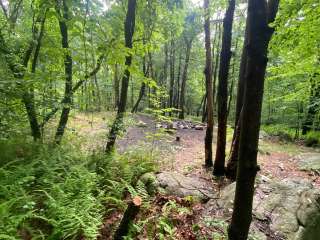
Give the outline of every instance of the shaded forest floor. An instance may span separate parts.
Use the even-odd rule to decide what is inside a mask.
[[[136,148],[146,149],[156,155],[159,172],[173,172],[205,181],[208,187],[215,193],[219,192],[231,182],[224,178],[213,178],[211,172],[203,168],[204,154],[204,146],[203,141],[205,134],[205,126],[200,123],[188,121],[173,121],[176,129],[166,130],[167,123],[157,124],[150,115],[138,114],[127,117],[125,122],[126,130],[117,142],[117,149],[120,153]],[[183,198],[172,196],[165,196],[160,194],[153,201],[148,211],[143,212],[143,216],[139,216],[139,221],[163,217],[163,207],[167,204],[174,204],[176,209],[189,209],[184,215],[176,211],[172,211],[166,216],[175,221],[172,234],[178,239],[212,239],[213,235],[220,237],[216,239],[225,239],[226,229],[226,223],[231,219],[217,220],[211,220],[223,216],[219,209],[214,209],[214,214],[209,221],[205,220],[206,210],[206,202],[191,203]],[[307,154],[320,154],[318,150],[293,143],[282,142],[271,136],[264,136],[260,138],[258,162],[262,169],[258,175],[280,181],[288,178],[301,179],[308,179],[316,188],[320,188],[320,180],[318,172],[300,170],[300,162]],[[89,151],[98,151],[103,149],[108,129],[105,123],[110,124],[112,119],[109,113],[101,114],[79,114],[74,117],[69,126],[69,130],[79,138],[83,139],[82,147]],[[119,211],[107,217],[102,231],[103,235],[101,239],[111,239],[110,232],[114,230],[122,215]],[[256,226],[268,235],[268,239],[284,239],[272,233],[265,223],[261,227],[261,222],[256,222]],[[152,230],[140,230],[137,239],[148,239],[148,235]],[[228,144],[227,149],[229,149],[232,136],[232,129],[228,129]],[[214,133],[214,143],[213,148],[215,152],[216,133]],[[170,229],[166,229],[166,234],[170,236]],[[158,235],[154,239],[162,239]],[[155,227],[160,222],[154,222]],[[167,237],[163,239],[174,239]],[[261,239],[259,237],[250,239]]]
[[[203,168],[204,160],[204,148],[205,126],[198,122],[175,120],[174,124],[187,126],[188,128],[177,127],[168,133],[165,131],[160,131],[152,117],[144,114],[130,115],[125,121],[126,131],[122,134],[117,142],[117,149],[120,153],[138,147],[147,147],[149,150],[161,155],[160,171],[171,171],[192,176],[196,175],[202,178],[212,178],[210,174]],[[299,163],[301,159],[301,155],[315,154],[320,153],[320,149],[306,147],[301,144],[291,143],[280,141],[275,137],[269,136],[265,136],[260,138],[259,147],[258,162],[261,167],[260,174],[281,180],[289,176],[293,177],[310,179],[315,185],[320,186],[320,178],[316,173],[300,170]],[[82,147],[87,150],[92,151],[99,151],[103,149],[108,131],[108,127],[112,122],[112,113],[100,113],[98,114],[78,114],[72,118],[69,128],[74,135],[82,139]],[[232,137],[232,129],[228,129],[227,144],[227,152],[230,148],[230,144]],[[213,145],[213,151],[215,154],[216,142],[216,132],[214,132]],[[203,130],[195,130],[194,126],[204,126]],[[180,141],[175,141],[178,135]],[[166,127],[163,123],[161,127]]]

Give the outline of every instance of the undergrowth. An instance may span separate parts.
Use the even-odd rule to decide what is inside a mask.
[[[92,156],[86,155],[79,150],[79,146],[65,145],[61,147],[35,143],[24,140],[0,140],[0,183],[0,239],[96,239],[100,229],[104,216],[113,209],[125,207],[124,192],[134,185],[143,173],[154,170],[153,160],[144,152],[138,150],[129,152],[121,156],[116,154],[111,156],[100,154]]]

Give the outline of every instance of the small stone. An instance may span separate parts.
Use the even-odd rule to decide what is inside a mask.
[[[143,127],[141,128],[147,127],[147,124],[144,122],[140,120],[137,124],[138,127]]]
[[[196,125],[195,128],[195,130],[204,130],[204,127],[200,125]]]

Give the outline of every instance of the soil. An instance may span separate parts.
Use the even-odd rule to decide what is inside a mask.
[[[204,179],[218,191],[230,182],[224,178],[216,178],[212,177],[211,169],[206,169],[203,167],[204,161],[204,147],[205,127],[201,130],[196,130],[192,122],[174,121],[174,125],[185,125],[187,128],[175,127],[177,129],[170,129],[168,134],[165,128],[170,125],[167,123],[161,123],[161,128],[155,122],[153,118],[147,115],[139,114],[133,116],[133,123],[122,136],[117,140],[116,144],[118,152],[124,152],[131,148],[138,147],[146,147],[148,144],[158,150],[162,160],[160,167],[160,171],[172,171],[184,174],[188,176],[195,176]],[[320,187],[320,177],[314,173],[299,170],[298,164],[299,158],[295,157],[300,153],[313,152],[316,150],[298,145],[287,145],[270,138],[260,140],[261,150],[258,155],[258,163],[262,169],[258,174],[281,180],[287,178],[301,178],[311,180],[315,186]],[[190,211],[188,214],[181,216],[175,212],[171,217],[177,222],[175,229],[176,239],[198,239],[199,236],[205,239],[211,239],[213,231],[222,237],[225,226],[216,225],[207,227],[203,222],[202,215],[204,206],[202,203],[196,203],[189,207]],[[100,122],[88,119],[81,119],[77,118],[77,121],[83,123],[79,135],[83,134],[95,140],[95,145],[100,147],[104,145],[103,138],[96,136],[99,128],[106,134],[106,126]],[[184,206],[186,203],[182,199],[172,196],[166,197],[159,194],[153,201],[151,209],[143,213],[145,219],[147,217],[151,219],[158,218],[163,210],[164,204],[174,200],[177,205]],[[111,239],[110,226],[114,226],[115,222],[119,221],[121,214],[115,212],[106,219],[100,240],[107,239]],[[279,239],[275,237],[271,238],[272,234],[266,225],[256,222],[262,226],[261,229],[266,229],[265,233],[270,237],[267,239]],[[147,232],[143,231],[136,239],[147,239]],[[216,134],[214,132],[213,152],[215,152],[216,142],[215,144]],[[159,130],[163,132],[160,137],[153,137]],[[83,124],[86,120],[90,127]],[[197,231],[194,231],[193,226],[197,226]],[[216,216],[220,215],[217,209]],[[94,148],[91,143],[90,148]],[[229,218],[224,222],[229,222]],[[226,149],[229,149],[229,143]],[[267,147],[267,151],[263,149]]]

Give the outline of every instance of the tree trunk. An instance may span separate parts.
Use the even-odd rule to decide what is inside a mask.
[[[239,75],[239,79],[237,89],[237,97],[236,104],[235,121],[234,130],[231,148],[230,158],[229,158],[226,170],[226,176],[230,179],[234,181],[236,179],[237,165],[239,148],[240,132],[241,125],[239,121],[244,99],[245,76],[247,63],[247,52],[246,52],[248,36],[247,38],[247,28],[246,26],[245,35],[245,41],[243,47],[240,66]]]
[[[68,121],[69,114],[72,102],[72,73],[73,75],[72,68],[72,59],[69,47],[68,38],[68,27],[66,21],[70,20],[69,19],[69,12],[66,0],[62,0],[63,15],[63,19],[59,19],[59,26],[60,28],[62,48],[64,49],[65,58],[64,62],[65,68],[65,91],[64,95],[66,100],[63,107],[58,126],[56,131],[55,138],[55,142],[59,145],[61,141]],[[60,11],[57,6],[57,11],[61,12]]]
[[[30,59],[35,46],[36,47],[34,56],[32,64],[32,72],[35,73],[36,65],[37,61],[40,50],[42,37],[43,37],[45,18],[45,14],[41,21],[41,29],[37,39],[35,39],[37,33],[37,29],[35,25],[32,29],[33,38],[26,51],[23,56],[22,63],[23,68],[19,67],[22,64],[13,62],[13,58],[14,54],[7,47],[3,36],[0,31],[0,44],[1,46],[0,51],[3,53],[8,65],[14,76],[14,78],[22,80],[24,78],[28,65]],[[23,89],[22,98],[22,102],[25,107],[30,125],[31,133],[35,141],[41,138],[41,130],[37,119],[37,115],[34,100],[33,90],[31,86],[31,89],[27,88]],[[10,16],[7,16],[9,22],[10,20]],[[37,42],[36,46],[34,42]],[[19,4],[22,2],[21,0]]]
[[[201,99],[200,105],[199,106],[197,110],[197,114],[196,112],[197,117],[199,117],[202,107],[203,109],[203,104],[205,104],[205,101],[206,95],[205,93]]]
[[[126,68],[124,74],[122,78],[120,102],[119,103],[117,115],[109,133],[108,140],[106,147],[106,152],[109,153],[114,147],[117,136],[122,127],[124,114],[126,110],[127,97],[128,87],[130,75],[129,67],[131,66],[132,60],[132,54],[127,54],[125,64]],[[128,0],[128,8],[126,16],[125,25],[125,47],[132,49],[132,41],[135,28],[135,18],[136,4],[136,0]]]
[[[117,62],[114,67],[114,93],[115,91],[114,101],[115,105],[114,107],[116,110],[119,105],[119,95],[120,89],[119,72],[119,68]]]
[[[219,176],[224,175],[225,169],[225,156],[226,142],[227,120],[227,114],[228,92],[228,81],[231,53],[232,29],[233,19],[235,7],[235,0],[229,0],[229,5],[224,18],[223,25],[223,32],[222,47],[220,57],[219,79],[218,90],[218,126],[217,143],[213,174]]]
[[[247,26],[248,32],[247,49],[247,59],[245,95],[241,118],[242,116],[239,155],[239,161],[237,175],[237,182],[232,219],[228,229],[228,235],[230,240],[247,240],[249,229],[252,218],[252,205],[253,199],[255,178],[256,174],[259,169],[257,162],[258,143],[263,95],[264,80],[267,63],[267,59],[268,45],[274,30],[267,25],[274,20],[278,8],[279,0],[268,0],[268,8],[265,0],[248,0],[248,9]]]
[[[215,58],[214,68],[212,69],[213,73],[213,111],[215,114],[216,110],[216,85],[218,72],[219,66],[219,54],[217,54],[216,53]],[[218,36],[217,53],[218,53],[220,49],[221,35],[222,35],[221,24],[219,24],[218,31]],[[214,59],[214,54],[213,57]]]
[[[185,61],[184,68],[182,76],[181,90],[180,97],[180,110],[179,117],[180,119],[184,119],[185,111],[185,92],[186,84],[188,76],[187,77],[188,71],[188,67],[190,58],[190,54],[192,46],[192,40],[194,39],[185,39],[186,47],[186,56]]]
[[[209,0],[204,0],[205,23],[204,24],[205,40],[206,58],[206,62],[204,72],[205,76],[207,100],[207,126],[205,138],[205,165],[207,168],[213,166],[212,153],[213,130],[214,121],[213,120],[213,94],[212,71],[212,65],[211,46],[211,42],[210,35],[211,37],[210,26],[210,15]]]
[[[202,111],[202,123],[206,123],[205,122],[207,118],[207,91],[205,94],[204,104],[203,102]]]
[[[113,239],[116,240],[123,240],[124,237],[127,236],[127,235],[129,231],[130,225],[134,220],[138,214],[139,213],[142,201],[142,200],[140,197],[136,196],[130,201],[126,210],[123,216],[118,228],[115,233]]]
[[[237,38],[235,45],[235,49],[233,55],[232,74],[231,72],[231,81],[229,93],[229,97],[227,111],[227,117],[229,116],[231,105],[233,100],[234,84],[236,78],[235,73],[236,61],[237,57],[238,41],[239,38]]]
[[[170,52],[170,76],[169,93],[169,107],[171,108],[173,107],[174,93],[174,84],[175,72],[174,74],[175,68],[175,43],[173,39],[171,41],[170,47],[171,45]],[[171,111],[170,114],[171,116]]]
[[[160,80],[160,86],[161,88],[165,87],[167,83],[168,69],[169,56],[168,51],[168,47],[167,43],[165,43],[164,48],[164,54],[165,56],[164,61],[163,72],[162,76]],[[166,98],[162,97],[160,99],[162,108],[166,108]]]
[[[146,85],[145,80],[143,80],[143,83],[142,81],[141,86],[138,98],[131,112],[134,113],[136,113],[138,109],[138,107],[140,103],[140,102],[144,96],[145,95]],[[149,66],[147,71],[146,62],[146,56],[144,56],[143,61],[143,69],[144,77],[147,78],[148,76]]]
[[[178,73],[176,83],[176,89],[175,94],[176,96],[174,106],[177,110],[179,108],[180,96],[180,84],[181,74],[182,58],[182,51],[180,50],[179,60]]]
[[[96,74],[100,70],[101,66],[102,63],[105,57],[104,55],[101,55],[98,60],[97,63],[96,67],[88,74],[82,80],[78,81],[72,89],[72,94],[74,94],[79,88],[83,86],[83,84],[87,82],[88,79]],[[42,123],[41,122],[40,126],[42,129],[46,123],[55,115],[60,108],[58,106],[56,107],[55,107],[47,114],[45,116]],[[64,98],[60,101],[59,105],[63,105],[67,100],[68,96],[64,96]]]
[[[319,80],[319,73],[314,73],[310,80],[311,85],[310,90],[309,105],[307,108],[307,113],[306,118],[303,124],[302,131],[302,135],[306,135],[312,128],[314,120],[319,108],[320,91]]]

